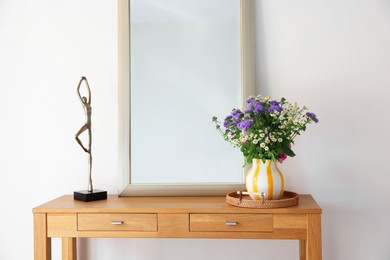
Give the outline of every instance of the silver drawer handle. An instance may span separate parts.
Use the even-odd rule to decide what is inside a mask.
[[[235,226],[239,223],[235,222],[226,222],[225,225],[230,226]]]
[[[114,225],[119,225],[123,224],[123,221],[112,221],[111,224]]]

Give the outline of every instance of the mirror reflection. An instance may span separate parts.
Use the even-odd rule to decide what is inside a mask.
[[[130,149],[131,153],[130,174],[132,184],[153,183],[199,183],[222,182],[242,182],[242,158],[239,152],[221,139],[211,121],[213,115],[221,118],[233,107],[241,107],[240,16],[240,0],[130,0],[130,66],[131,70],[130,117]]]

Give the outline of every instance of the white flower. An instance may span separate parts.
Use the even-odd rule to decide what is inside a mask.
[[[241,136],[240,139],[241,142],[246,142],[248,138],[248,136],[244,135],[245,136]]]
[[[261,143],[260,146],[260,147],[264,148],[266,146],[265,143]]]
[[[264,151],[268,151],[269,149],[269,147],[267,145],[264,149],[266,150]]]
[[[284,140],[282,138],[278,138],[278,142],[282,142]]]
[[[258,143],[258,139],[254,139],[253,142],[253,144],[257,144]]]
[[[260,135],[261,138],[264,138],[265,136],[264,132],[263,134],[262,132]]]

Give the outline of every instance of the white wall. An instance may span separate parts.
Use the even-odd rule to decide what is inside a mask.
[[[296,157],[283,163],[288,189],[302,193],[312,193],[323,208],[323,259],[336,260],[386,260],[390,259],[389,206],[387,201],[390,197],[388,168],[390,120],[388,104],[390,72],[390,2],[385,0],[300,0],[292,1],[270,0],[256,0],[257,66],[258,91],[276,97],[282,96],[309,106],[320,117],[320,123],[309,127],[307,132],[296,140]],[[117,6],[116,1],[70,0],[66,1],[52,0],[0,0],[0,197],[2,201],[0,212],[0,259],[32,259],[32,207],[62,194],[85,188],[86,178],[86,158],[72,137],[83,122],[84,116],[75,92],[80,75],[86,75],[93,90],[94,154],[94,185],[115,194],[117,187],[116,180],[117,132],[116,91],[117,81]],[[253,252],[259,252],[259,259],[298,259],[295,241],[157,239],[92,239],[79,241],[80,259],[141,259],[252,259]],[[60,259],[59,242],[55,241],[53,251],[56,259]]]
[[[324,259],[362,259],[385,260],[390,259],[390,225],[388,220],[390,191],[388,185],[390,178],[387,168],[390,140],[390,109],[388,105],[390,74],[390,2],[379,0],[276,1],[266,0],[256,2],[257,32],[257,82],[261,90],[278,97],[283,96],[309,106],[319,117],[320,123],[309,128],[296,142],[297,158],[287,160],[284,168],[289,188],[301,192],[312,193],[323,208],[323,243]]]

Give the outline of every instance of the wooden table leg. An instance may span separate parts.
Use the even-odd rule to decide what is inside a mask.
[[[306,240],[299,240],[299,246],[300,258],[298,259],[302,260],[306,260],[307,259],[306,256]]]
[[[34,259],[37,260],[51,260],[51,238],[47,237],[47,215],[44,213],[35,213],[34,216]]]
[[[77,247],[76,238],[62,238],[62,260],[77,260]]]
[[[306,259],[309,260],[321,260],[322,258],[322,245],[321,224],[321,215],[319,214],[308,214],[307,219],[307,230],[306,251]]]

